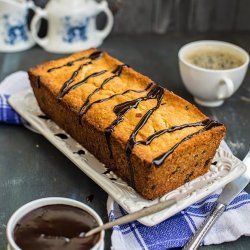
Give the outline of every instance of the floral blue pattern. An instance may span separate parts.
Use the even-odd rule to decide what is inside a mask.
[[[10,16],[6,14],[2,16],[2,18],[5,26],[5,30],[4,39],[5,43],[11,45],[15,45],[20,42],[27,41],[28,39],[28,32],[26,22],[26,16],[22,19],[16,20],[13,22],[11,22]]]
[[[70,16],[66,16],[62,18],[62,21],[64,29],[65,29],[63,33],[63,41],[68,42],[66,43],[71,43],[79,41],[83,41],[87,40],[87,28],[90,18],[91,17],[88,17],[83,20],[75,20],[71,17]]]

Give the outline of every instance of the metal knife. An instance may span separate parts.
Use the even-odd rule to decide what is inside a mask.
[[[227,205],[246,187],[250,181],[250,150],[243,161],[247,167],[247,169],[245,173],[244,174],[233,181],[227,184],[223,189],[212,211],[205,221],[203,222],[201,226],[194,234],[190,240],[184,247],[183,249],[188,250],[193,250],[197,249],[200,245],[205,236],[214,224],[218,218],[222,215]]]

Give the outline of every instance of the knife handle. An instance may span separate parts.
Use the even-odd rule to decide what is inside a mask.
[[[222,215],[226,207],[224,204],[218,203],[213,209],[209,216],[207,217],[200,227],[194,234],[191,238],[189,242],[184,246],[183,250],[194,250],[198,248],[203,240],[207,233],[214,224],[218,218]]]

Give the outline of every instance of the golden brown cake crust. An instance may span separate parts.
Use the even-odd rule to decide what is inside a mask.
[[[65,58],[45,63],[29,70],[30,81],[41,110],[51,118],[61,127],[122,178],[132,185],[145,199],[154,199],[207,172],[217,148],[225,133],[225,126],[210,120],[194,106],[173,93],[158,86],[147,77],[140,74],[104,52],[98,52],[95,48],[77,53]],[[158,167],[156,159],[167,152],[169,153]],[[187,126],[183,128],[175,128],[184,124],[197,124],[193,126]],[[150,136],[163,132],[160,136],[156,136],[148,143]],[[106,129],[116,120],[118,120],[113,129]],[[142,127],[136,131],[136,126],[141,122]],[[106,142],[110,134],[110,145]],[[136,138],[130,138],[134,132]],[[132,154],[128,157],[129,148]],[[148,120],[144,119],[148,114]],[[62,90],[63,85],[67,86]]]

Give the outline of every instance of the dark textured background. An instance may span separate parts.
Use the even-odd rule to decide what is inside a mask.
[[[166,33],[170,31],[179,32],[187,31],[188,32],[226,31],[250,31],[250,0],[108,0],[111,9],[115,15],[114,33]],[[34,0],[37,5],[44,7],[48,0]]]

